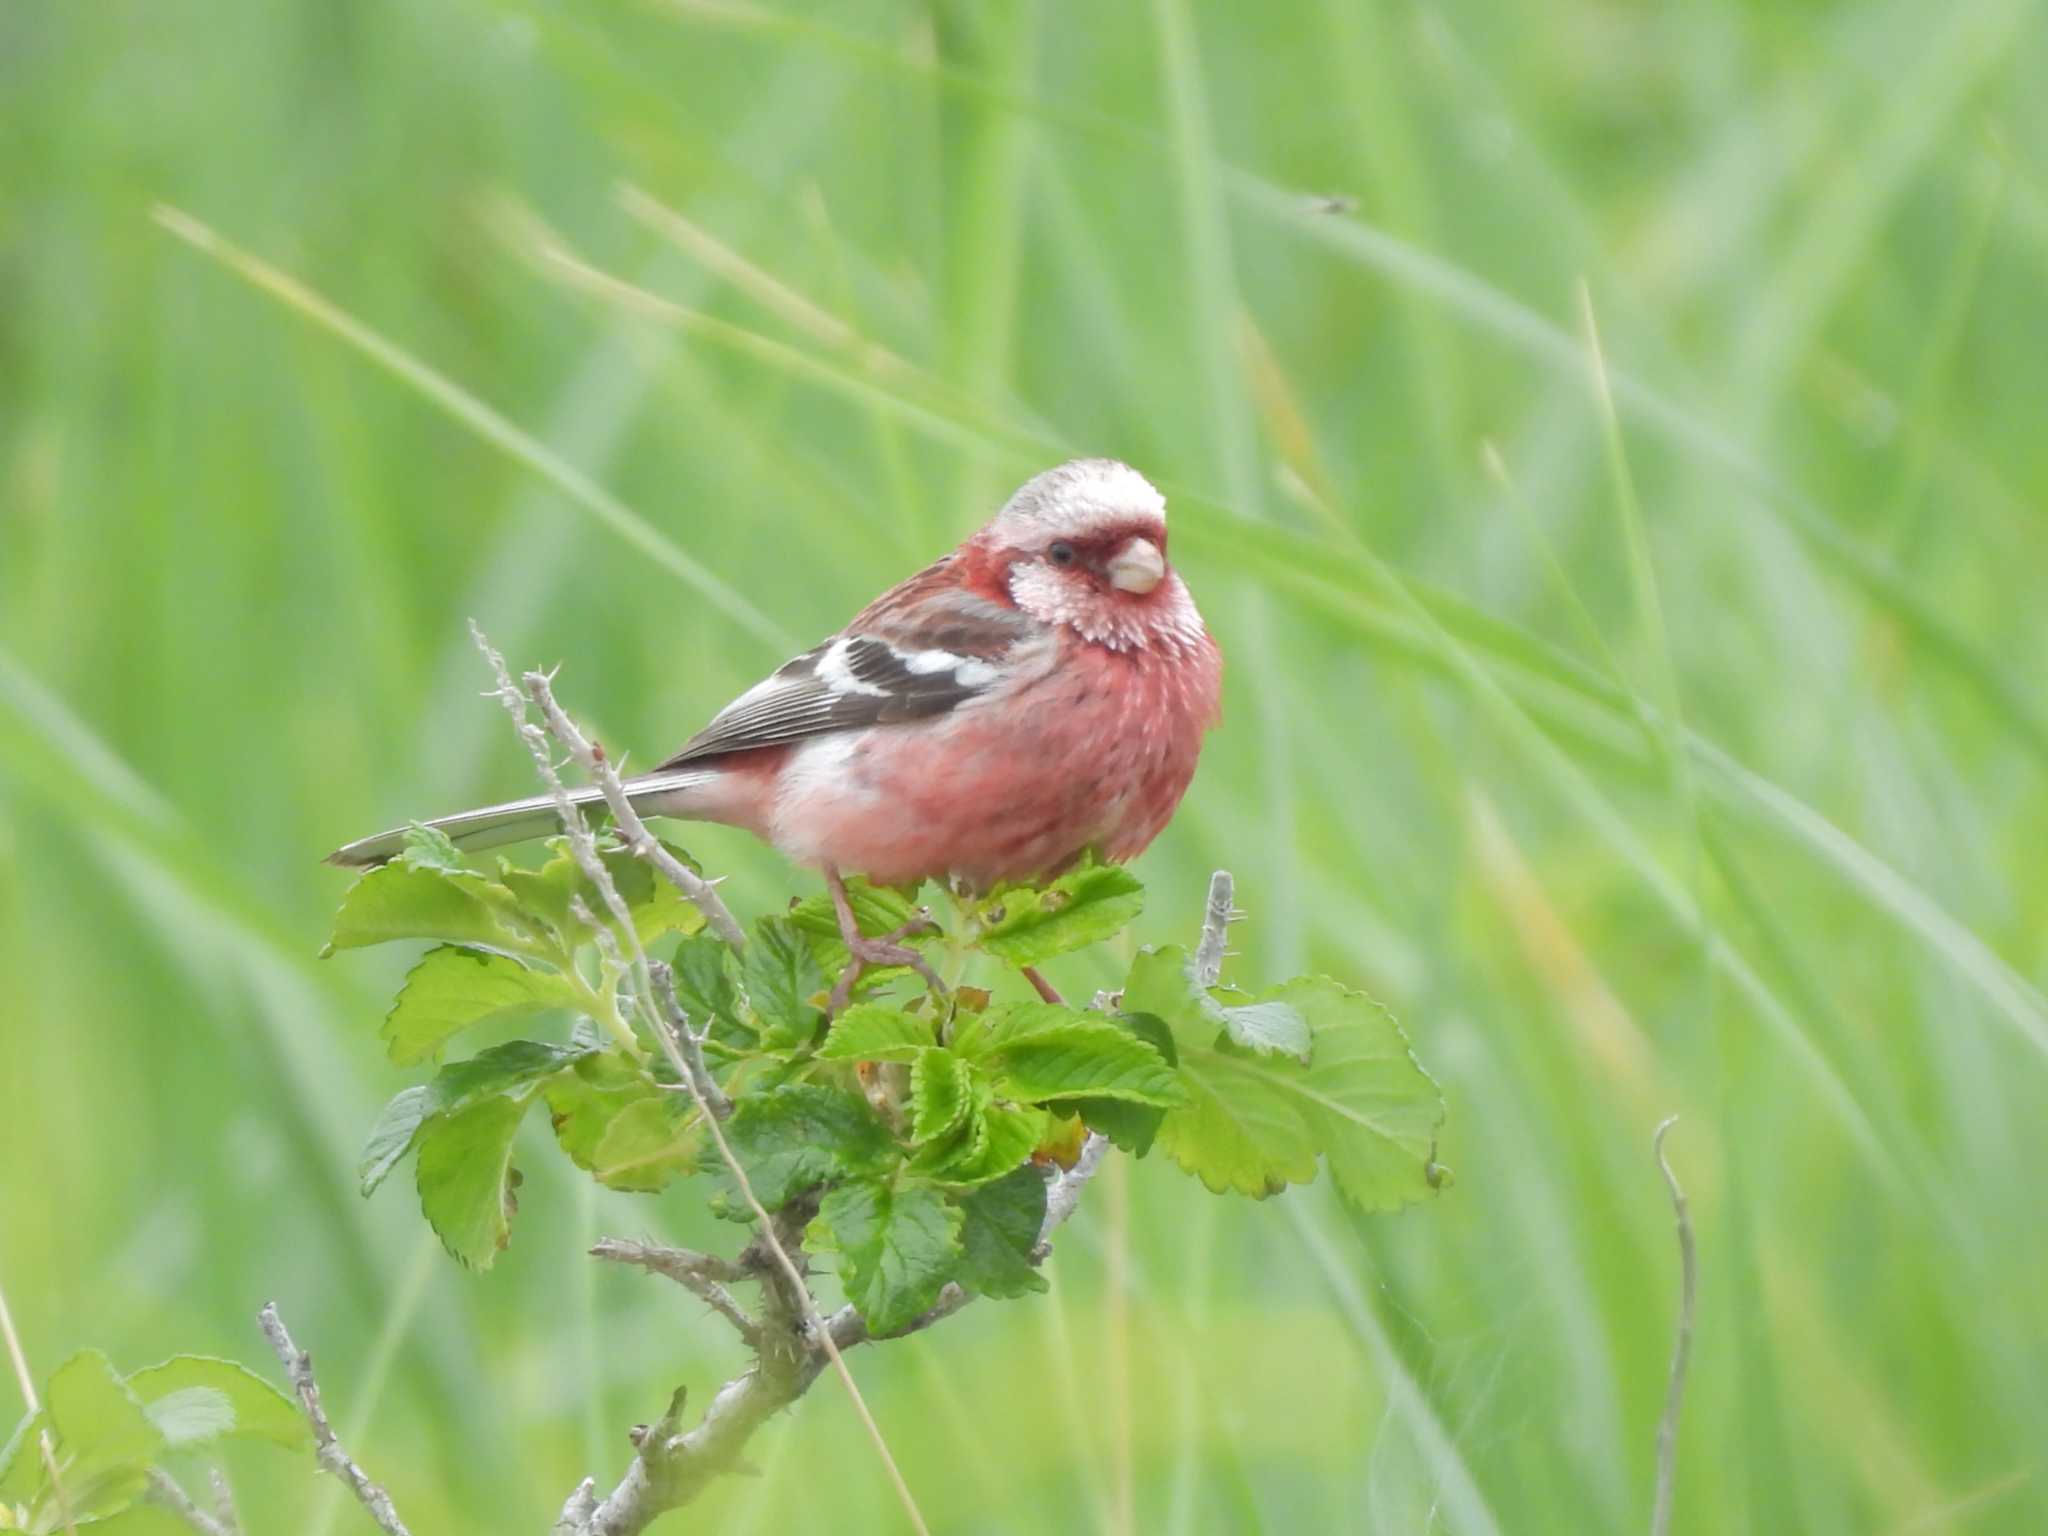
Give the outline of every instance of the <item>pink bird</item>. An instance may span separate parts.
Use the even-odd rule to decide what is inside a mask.
[[[1204,735],[1219,720],[1221,656],[1183,582],[1168,562],[1164,497],[1136,471],[1117,461],[1083,458],[1035,476],[962,546],[877,598],[842,630],[739,696],[668,760],[624,785],[641,814],[741,826],[824,877],[853,960],[836,1000],[862,964],[920,964],[899,933],[875,940],[859,934],[841,876],[852,871],[889,885],[943,878],[968,891],[1055,874],[1091,849],[1110,862],[1134,858],[1164,829],[1191,781]],[[537,796],[428,822],[468,850],[538,837],[557,825],[554,802]],[[374,865],[400,852],[405,829],[352,842],[329,856],[338,865]],[[582,804],[601,798],[592,786],[571,793]]]

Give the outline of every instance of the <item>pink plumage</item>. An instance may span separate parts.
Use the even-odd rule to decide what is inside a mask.
[[[837,895],[841,871],[892,884],[938,877],[972,889],[1055,873],[1091,848],[1110,861],[1138,855],[1167,824],[1192,778],[1204,735],[1218,720],[1222,659],[1181,579],[1166,561],[1165,501],[1140,474],[1119,462],[1077,460],[1035,477],[961,547],[881,596],[838,633],[733,701],[671,759],[626,784],[642,813],[727,823],[754,831],[795,862],[823,870]],[[488,846],[545,833],[551,805],[531,799],[435,822],[464,847]],[[386,833],[337,851],[336,863],[373,863],[398,851],[403,833]]]

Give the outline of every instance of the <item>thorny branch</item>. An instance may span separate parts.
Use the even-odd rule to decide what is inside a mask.
[[[1681,1263],[1681,1296],[1665,1404],[1657,1432],[1655,1489],[1651,1525],[1652,1536],[1665,1536],[1670,1524],[1675,1486],[1677,1438],[1694,1328],[1697,1276],[1696,1248],[1687,1199],[1664,1153],[1665,1137],[1679,1117],[1674,1115],[1661,1122],[1653,1135],[1653,1152],[1672,1199]]]
[[[554,699],[547,674],[529,671],[524,677],[528,693],[542,713],[549,733],[569,751],[580,767],[598,785],[613,816],[616,829],[632,853],[652,864],[701,910],[717,936],[737,951],[746,947],[745,935],[713,885],[674,857],[649,830],[631,802],[618,775],[600,748],[589,741]]]
[[[720,1120],[729,1109],[704,1068],[700,1048],[670,988],[666,1006],[656,1002],[657,984],[621,896],[596,853],[590,834],[563,788],[544,740],[526,718],[524,698],[518,698],[502,660],[475,625],[472,633],[500,681],[499,692],[551,789],[581,868],[615,915],[633,951],[633,972],[656,1034],[699,1111],[719,1155],[759,1225],[755,1242],[774,1263],[762,1266],[765,1293],[789,1314],[785,1331],[807,1354],[820,1350],[842,1380],[917,1536],[929,1536],[922,1514],[830,1331],[818,1314],[803,1273],[789,1251],[800,1247],[801,1225],[785,1235],[759,1201],[725,1137]],[[540,710],[550,733],[600,789],[629,848],[647,860],[702,910],[711,926],[736,949],[745,938],[712,887],[662,848],[633,808],[613,766],[558,706],[545,673],[525,674],[526,694]],[[624,1483],[590,1513],[587,1529],[593,1533],[637,1532],[659,1511],[681,1501],[649,1504],[640,1487],[654,1488],[662,1464],[687,1437],[651,1432],[638,1441],[639,1451]],[[773,1352],[764,1348],[757,1364],[765,1371]],[[814,1365],[799,1391],[818,1373]],[[671,1408],[672,1416],[680,1413],[680,1396]],[[573,1495],[563,1518],[579,1503]],[[599,925],[600,943],[611,936]]]
[[[411,1536],[384,1489],[372,1481],[340,1445],[322,1406],[310,1356],[295,1346],[273,1303],[266,1303],[259,1315],[260,1326],[285,1369],[314,1434],[316,1459],[322,1469],[341,1479],[387,1536]]]
[[[595,1480],[587,1477],[566,1497],[551,1536],[635,1536],[660,1514],[688,1503],[713,1479],[737,1469],[750,1436],[771,1416],[800,1398],[828,1366],[837,1371],[876,1445],[915,1532],[927,1536],[924,1521],[843,1359],[842,1351],[877,1338],[850,1304],[822,1318],[809,1288],[801,1240],[822,1191],[800,1194],[772,1215],[762,1207],[722,1130],[731,1105],[704,1062],[701,1039],[681,1008],[668,966],[649,960],[587,824],[560,778],[550,736],[600,788],[624,843],[676,885],[729,945],[743,946],[744,936],[712,885],[662,848],[635,812],[612,764],[560,709],[545,673],[528,672],[522,692],[475,623],[471,634],[495,673],[496,689],[556,806],[576,861],[617,924],[590,923],[608,963],[624,974],[757,1223],[756,1235],[736,1259],[608,1238],[592,1248],[593,1257],[638,1266],[676,1281],[723,1315],[755,1353],[749,1367],[718,1390],[693,1429],[682,1429],[686,1392],[678,1387],[660,1420],[630,1432],[636,1454],[616,1487],[600,1498]],[[346,1455],[325,1416],[307,1356],[295,1348],[272,1304],[260,1318],[313,1427],[319,1464],[346,1483],[387,1536],[410,1536],[387,1495]],[[1073,1166],[1049,1176],[1045,1215],[1031,1261],[1044,1263],[1055,1231],[1071,1216],[1110,1147],[1106,1137],[1090,1132]],[[1196,965],[1205,984],[1214,984],[1223,960],[1226,926],[1234,917],[1230,876],[1218,870],[1210,887]],[[929,1328],[970,1304],[973,1294],[949,1284],[928,1311],[882,1337],[897,1338]],[[216,1519],[178,1492],[178,1512],[201,1532],[232,1532],[228,1505]],[[761,1285],[759,1316],[749,1315],[727,1287],[743,1280]],[[545,731],[527,717],[529,699],[547,723]],[[1098,993],[1096,1007],[1113,1006],[1114,998]],[[619,934],[632,951],[620,953]]]

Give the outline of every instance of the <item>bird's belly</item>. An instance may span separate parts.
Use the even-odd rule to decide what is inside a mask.
[[[793,861],[858,871],[883,884],[953,876],[976,888],[1055,872],[1091,846],[1113,861],[1134,857],[1162,830],[1192,778],[1202,735],[1214,713],[1214,697],[1187,698],[1175,677],[1120,663],[1127,671],[1115,677],[1062,671],[1032,686],[1029,696],[963,709],[937,723],[920,722],[812,740],[795,750],[782,776],[770,827],[774,842]]]

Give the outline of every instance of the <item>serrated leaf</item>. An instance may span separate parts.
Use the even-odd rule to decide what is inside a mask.
[[[1032,1260],[1044,1223],[1047,1200],[1046,1180],[1037,1166],[1025,1165],[963,1196],[958,1203],[963,1217],[960,1235],[962,1255],[957,1278],[964,1288],[989,1298],[1007,1298],[1048,1289],[1047,1282]]]
[[[777,1210],[796,1194],[817,1184],[878,1171],[894,1150],[887,1130],[861,1095],[818,1084],[798,1083],[743,1095],[723,1129],[728,1143],[746,1172],[754,1194],[766,1210]],[[744,1207],[732,1211],[737,1201],[726,1201],[730,1213],[744,1215]]]
[[[45,1414],[63,1476],[66,1510],[80,1524],[104,1519],[131,1505],[144,1490],[148,1466],[164,1452],[164,1440],[135,1395],[125,1386],[103,1352],[88,1349],[72,1356],[53,1372],[46,1385]],[[31,1444],[16,1460],[27,1462],[37,1490],[25,1503],[44,1512],[41,1521],[31,1519],[30,1529],[61,1530],[61,1520],[55,1519],[54,1491],[42,1486],[46,1474]]]
[[[1015,966],[1034,965],[1051,958],[1107,939],[1129,924],[1143,908],[1143,885],[1123,867],[1091,864],[1070,871],[1042,888],[1019,886],[998,888],[974,910],[980,929],[979,947]]]
[[[618,931],[608,905],[577,863],[565,837],[555,837],[545,844],[553,856],[538,868],[528,869],[500,860],[501,880],[528,910],[545,918],[569,949],[590,941],[592,929],[573,914],[578,899],[593,916]],[[692,934],[703,928],[702,914],[647,861],[617,845],[599,847],[599,858],[631,914],[635,932],[645,946],[669,932]],[[664,841],[661,845],[687,867],[697,867],[688,854]]]
[[[524,1040],[508,1042],[443,1067],[429,1083],[403,1090],[386,1105],[365,1146],[358,1165],[363,1195],[371,1194],[413,1146],[425,1121],[435,1114],[462,1108],[485,1096],[518,1090],[558,1071],[590,1053],[588,1048]]]
[[[1287,1002],[1267,1001],[1218,1008],[1225,1036],[1236,1045],[1257,1055],[1285,1055],[1306,1066],[1311,1062],[1311,1035],[1308,1023],[1299,1010]]]
[[[597,1150],[614,1118],[630,1106],[665,1093],[646,1070],[619,1051],[609,1050],[588,1054],[546,1080],[542,1088],[558,1143],[579,1169],[595,1173],[597,1166]]]
[[[739,986],[730,969],[730,950],[719,939],[701,934],[683,938],[676,947],[672,964],[678,1001],[692,1025],[701,1030],[708,1025],[711,1039],[736,1049],[748,1049],[756,1043],[755,1031],[743,1019]]]
[[[264,1379],[233,1361],[196,1355],[181,1355],[129,1374],[126,1383],[172,1446],[193,1443],[190,1433],[197,1420],[182,1417],[187,1406],[172,1401],[194,1392],[210,1395],[227,1409],[227,1420],[215,1434],[264,1440],[295,1451],[311,1448],[311,1432],[297,1405]],[[174,1433],[166,1417],[177,1417],[180,1433]]]
[[[1313,1036],[1308,1023],[1292,1005],[1271,998],[1232,1004],[1225,999],[1244,994],[1204,988],[1195,977],[1192,959],[1183,947],[1172,946],[1143,952],[1135,963],[1125,990],[1124,1007],[1133,1011],[1149,1011],[1176,1026],[1192,1029],[1209,1024],[1232,1045],[1256,1055],[1285,1054],[1308,1066],[1312,1058]]]
[[[1104,1018],[1046,1004],[1016,1004],[992,1035],[986,1063],[1002,1097],[1024,1102],[1047,1102],[1080,1097],[1107,1098],[1167,1107],[1186,1101],[1174,1070],[1150,1043],[1130,1030]]]
[[[1436,1085],[1415,1061],[1396,1021],[1371,999],[1325,978],[1304,978],[1284,984],[1254,1001],[1284,1005],[1298,1013],[1310,1029],[1313,1059],[1307,1067],[1284,1055],[1252,1056],[1216,1030],[1209,1010],[1191,998],[1185,951],[1170,949],[1140,954],[1125,988],[1126,1005],[1162,1013],[1173,1027],[1190,1104],[1167,1114],[1159,1129],[1159,1145],[1211,1188],[1261,1196],[1314,1177],[1319,1155],[1327,1160],[1340,1193],[1364,1211],[1393,1209],[1433,1193],[1431,1153],[1444,1116]]]
[[[516,899],[509,889],[473,871],[445,869],[399,859],[365,872],[347,889],[335,916],[325,954],[397,940],[428,939],[528,955],[545,955],[551,948],[518,913]]]
[[[1000,1178],[1029,1159],[1046,1133],[1051,1118],[1044,1109],[1019,1105],[995,1103],[976,1105],[958,1131],[925,1149],[915,1163],[917,1170],[950,1185],[968,1186]]]
[[[556,971],[536,968],[506,954],[446,945],[428,951],[409,973],[380,1031],[391,1060],[403,1066],[435,1057],[446,1042],[470,1026],[551,1009],[578,1007],[578,993],[568,980]]]
[[[832,1022],[828,1035],[818,1054],[822,1059],[909,1063],[917,1059],[921,1051],[934,1047],[938,1038],[933,1020],[909,1013],[901,1008],[882,1003],[857,1003],[849,1007]]]
[[[421,1128],[415,1179],[423,1213],[449,1253],[468,1268],[487,1269],[509,1240],[509,1224],[516,1208],[512,1162],[513,1143],[532,1096],[491,1094],[459,1110],[436,1115]]]
[[[473,873],[450,837],[438,828],[415,822],[403,833],[400,860],[418,867],[436,869],[450,873]]]
[[[840,1277],[847,1296],[875,1335],[885,1335],[910,1323],[936,1303],[939,1292],[954,1273],[960,1258],[959,1233],[963,1216],[939,1191],[923,1185],[894,1186],[866,1179],[834,1189],[825,1196],[811,1232],[838,1252]]]
[[[770,916],[758,920],[743,960],[743,974],[751,1007],[763,1028],[763,1044],[784,1048],[804,1044],[815,1038],[824,1016],[817,1002],[827,986],[810,943],[789,919]]]
[[[911,1065],[909,1102],[911,1141],[917,1145],[932,1141],[957,1128],[974,1106],[972,1068],[959,1056],[938,1047],[927,1047],[917,1053]]]
[[[1104,1134],[1117,1147],[1141,1159],[1150,1151],[1165,1112],[1161,1107],[1109,1098],[1081,1097],[1065,1101],[1064,1108],[1080,1116],[1086,1127]],[[1101,1016],[1121,1028],[1127,1029],[1152,1046],[1169,1066],[1177,1069],[1178,1054],[1170,1027],[1158,1016],[1142,1012]]]
[[[598,1181],[615,1190],[657,1193],[677,1176],[693,1172],[697,1166],[698,1132],[685,1123],[681,1102],[673,1094],[663,1093],[658,1097],[640,1099],[617,1112],[606,1126],[593,1151],[591,1170]]]

